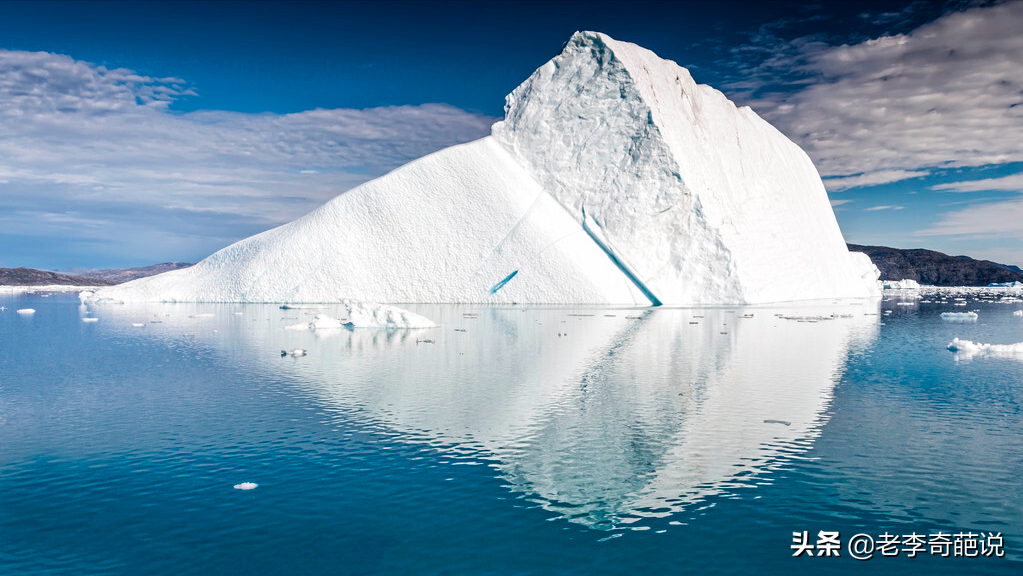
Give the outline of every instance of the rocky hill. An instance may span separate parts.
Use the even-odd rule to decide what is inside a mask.
[[[64,274],[41,270],[20,267],[18,268],[0,268],[0,285],[9,286],[36,286],[57,285],[80,286],[109,286],[117,283],[112,281],[98,278],[92,278],[83,276]]]
[[[978,260],[965,256],[951,256],[937,251],[922,249],[901,249],[882,246],[869,246],[848,244],[849,250],[866,253],[881,272],[881,280],[890,280],[913,279],[922,284],[940,286],[985,286],[992,283],[1023,281],[1023,274],[1018,267],[1001,264],[989,261]]]
[[[121,283],[140,278],[151,276],[172,270],[176,270],[189,267],[193,265],[192,263],[175,262],[167,262],[143,267],[124,269],[111,269],[97,270],[77,269],[69,271],[81,276],[105,280],[109,280],[113,283]]]

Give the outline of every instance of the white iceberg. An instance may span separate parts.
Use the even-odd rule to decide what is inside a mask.
[[[310,323],[310,327],[315,330],[327,330],[345,328],[345,323],[338,319],[324,314],[317,314],[314,319],[314,322]]]
[[[1016,310],[1018,311],[1014,311],[1013,314],[1015,316],[1023,316],[1023,310]]]
[[[957,352],[957,359],[970,359],[977,356],[1005,357],[1023,359],[1023,342],[1011,344],[1001,344],[977,343],[967,340],[962,340],[957,337],[946,347],[951,351]]]
[[[248,482],[244,482],[233,486],[234,489],[245,490],[250,490],[254,489],[258,487],[257,483]]]
[[[432,320],[399,307],[374,303],[348,300],[343,300],[349,319],[344,321],[325,314],[317,314],[313,322],[307,323],[297,323],[284,326],[285,330],[303,331],[308,330],[332,330],[344,328],[368,328],[409,329],[432,328],[437,326]]]
[[[27,308],[23,309],[18,309],[17,312],[18,314],[27,315],[31,315],[35,313],[35,309]]]
[[[737,107],[713,87],[696,84],[687,70],[640,47],[591,32],[575,33],[560,54],[539,69],[506,99],[506,119],[494,125],[491,136],[431,154],[344,193],[300,219],[233,244],[192,267],[97,290],[100,297],[129,301],[247,302],[339,302],[345,299],[386,302],[581,303],[632,305],[754,303],[877,295],[877,270],[866,255],[848,251],[818,173],[805,152],[747,107]]]
[[[881,281],[882,287],[885,290],[920,290],[920,285],[916,280],[908,279],[903,279],[896,281]]]
[[[343,325],[350,328],[407,328],[412,329],[437,327],[435,323],[427,318],[404,309],[393,306],[346,300],[342,302],[348,310],[349,321]]]

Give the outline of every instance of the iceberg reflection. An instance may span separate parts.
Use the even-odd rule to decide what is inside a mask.
[[[252,369],[278,371],[336,411],[381,424],[402,439],[452,447],[472,458],[489,459],[513,490],[572,521],[595,527],[613,527],[679,512],[712,495],[769,481],[769,473],[788,457],[809,447],[823,425],[834,385],[841,376],[848,356],[873,343],[878,331],[878,302],[856,302],[725,309],[626,309],[500,308],[430,305],[414,309],[441,325],[429,330],[283,330],[283,326],[323,313],[337,315],[335,307],[284,311],[269,305],[140,304],[96,306],[92,313],[106,319],[99,326],[139,336],[130,323],[154,317],[161,322],[147,325],[146,337],[178,339],[186,336],[215,348]],[[279,350],[308,349],[304,358],[280,358]]]

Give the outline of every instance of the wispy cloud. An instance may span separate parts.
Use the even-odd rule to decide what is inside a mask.
[[[126,69],[109,69],[58,54],[0,50],[0,228],[6,234],[86,238],[113,243],[126,238],[161,238],[161,248],[170,245],[165,239],[174,238],[203,254],[243,236],[295,218],[345,190],[425,154],[486,135],[494,119],[441,104],[364,109],[313,110],[294,114],[246,114],[211,110],[180,114],[168,110],[171,100],[197,92],[181,79],[144,77]],[[132,241],[138,253],[145,253],[141,241]],[[194,217],[200,213],[219,216],[211,219]]]
[[[889,205],[880,205],[866,208],[865,207],[865,211],[869,211],[898,210],[903,210],[905,206]]]
[[[829,201],[832,207],[835,207],[840,206],[847,203],[852,202],[852,200],[846,199],[834,199]]]
[[[995,191],[1006,191],[1023,192],[1023,174],[1015,174],[1003,177],[966,181],[943,184],[932,186],[933,190],[941,191],[962,192]]]
[[[826,188],[830,191],[839,191],[857,187],[861,187],[878,185],[890,183],[912,178],[922,177],[928,175],[929,171],[909,170],[883,170],[875,172],[850,176],[825,178],[823,181]]]
[[[920,236],[959,236],[967,238],[990,238],[1023,240],[1023,226],[1019,223],[1023,222],[1023,199],[972,206],[962,210],[946,214],[934,225],[916,233]],[[1014,261],[1019,262],[1019,253],[1016,253]]]
[[[801,145],[812,157],[823,175],[856,178],[867,184],[899,176],[910,178],[935,168],[968,167],[1023,161],[1023,150],[1018,135],[1023,132],[1023,34],[1023,1],[953,12],[909,33],[887,36],[855,44],[835,46],[816,38],[801,38],[771,47],[773,55],[752,70],[748,80],[731,87],[740,94],[745,94],[753,108]]]

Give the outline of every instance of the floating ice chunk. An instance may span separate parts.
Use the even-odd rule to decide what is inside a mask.
[[[324,314],[317,314],[315,317],[315,321],[308,326],[315,330],[324,330],[345,328],[345,324],[340,320]]]
[[[284,326],[283,329],[299,331],[306,330],[327,330],[344,328],[345,324],[340,320],[325,314],[315,314],[313,322],[307,323],[297,323]]]
[[[307,350],[303,349],[296,349],[289,350],[282,350],[281,355],[282,357],[286,356],[299,357],[307,355]]]
[[[81,291],[78,296],[82,303],[92,300],[94,296],[94,292],[90,291]]]
[[[98,322],[99,319],[94,317],[84,317],[83,319],[82,317],[82,322],[89,323]]]
[[[978,315],[974,312],[945,312],[940,315],[943,320],[956,321],[977,321]]]
[[[258,483],[248,482],[244,482],[233,486],[234,489],[245,490],[250,490],[254,489],[258,487]]]
[[[35,310],[30,308],[25,308],[27,309],[18,309],[17,312],[18,314],[27,315],[31,315],[35,313],[36,312]]]
[[[132,323],[131,325],[134,327],[143,327],[146,325],[143,323]]]
[[[966,340],[962,340],[957,337],[948,345],[948,350],[959,353],[968,358],[974,356],[997,356],[1010,357],[1023,356],[1023,342],[1012,344],[1000,344],[978,343]]]
[[[1013,313],[1014,316],[1023,316],[1023,310],[1018,310]]]
[[[196,314],[188,316],[191,318],[208,318],[215,317],[215,314],[211,313],[199,313],[201,314]]]
[[[881,281],[884,290],[920,290],[920,285],[916,280],[908,279],[902,279],[904,280],[892,281]]]
[[[236,316],[240,316],[244,314],[241,312],[233,312],[232,315]]]
[[[427,318],[404,309],[394,306],[349,300],[344,300],[343,303],[348,312],[349,320],[344,326],[355,328],[433,328],[437,325]]]

